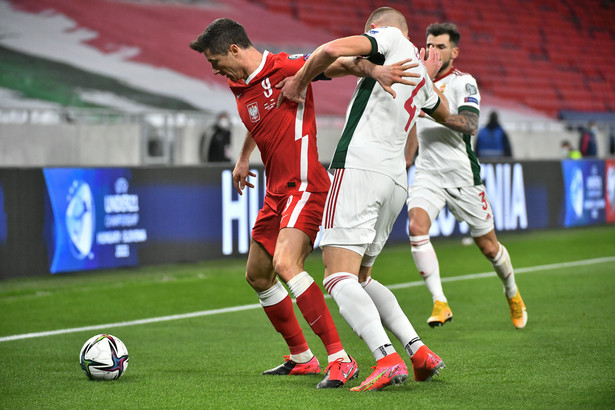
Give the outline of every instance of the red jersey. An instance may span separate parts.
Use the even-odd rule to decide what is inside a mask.
[[[292,191],[327,192],[330,185],[328,173],[319,161],[316,140],[316,127],[313,96],[311,86],[308,87],[304,103],[298,104],[285,100],[279,109],[275,108],[279,92],[275,85],[286,77],[293,76],[305,64],[306,56],[290,56],[284,53],[274,54],[265,51],[260,65],[248,79],[235,82],[229,81],[229,87],[235,96],[240,117],[256,143],[266,170],[267,180],[267,191],[276,194]]]

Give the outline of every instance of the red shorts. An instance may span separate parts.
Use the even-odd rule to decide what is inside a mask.
[[[303,191],[293,191],[285,194],[266,194],[263,206],[260,210],[252,231],[252,238],[263,246],[270,255],[274,255],[277,240],[279,232],[282,228],[291,227],[296,228],[307,234],[313,244],[318,233],[322,218],[327,192],[315,193]]]

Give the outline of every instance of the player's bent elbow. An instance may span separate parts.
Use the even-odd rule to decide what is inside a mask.
[[[322,52],[324,56],[328,59],[336,59],[341,56],[341,48],[336,45],[335,42],[330,42],[322,46]]]
[[[450,115],[450,112],[448,106],[447,106],[440,104],[434,113],[432,114],[431,115],[434,120],[440,123],[443,123],[447,121]]]

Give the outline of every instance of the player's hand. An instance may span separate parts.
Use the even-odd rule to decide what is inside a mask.
[[[305,102],[305,98],[306,90],[300,90],[297,82],[294,76],[290,76],[292,77],[287,77],[275,85],[276,88],[281,89],[277,101],[276,108],[279,108],[284,100],[287,99],[296,103],[301,103]]]
[[[440,58],[440,51],[432,45],[429,48],[429,52],[426,59],[426,52],[425,48],[421,48],[420,52],[420,56],[421,60],[423,60],[429,76],[432,80],[435,79],[442,65],[442,62]]]
[[[248,176],[256,177],[256,174],[249,170],[249,163],[246,161],[237,161],[237,162],[233,171],[232,174],[233,181],[235,188],[239,195],[242,195],[243,191],[246,186],[250,188],[254,188],[254,185],[247,180]]]
[[[420,78],[420,74],[411,72],[407,72],[407,70],[418,66],[418,63],[410,63],[411,59],[407,59],[390,65],[378,66],[374,66],[371,76],[376,79],[383,89],[395,98],[396,94],[391,85],[398,83],[413,86],[417,84],[416,82],[405,79],[411,77]]]

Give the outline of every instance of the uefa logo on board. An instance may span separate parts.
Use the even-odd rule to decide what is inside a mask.
[[[95,213],[93,196],[89,185],[82,181],[74,180],[71,186],[67,197],[68,201],[65,218],[66,228],[70,242],[70,250],[77,259],[84,259],[87,257],[93,257],[90,253],[93,245],[95,226]]]

